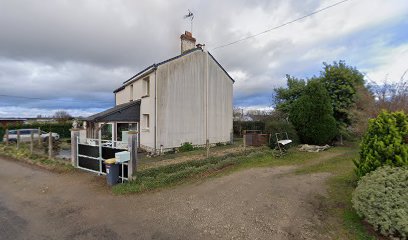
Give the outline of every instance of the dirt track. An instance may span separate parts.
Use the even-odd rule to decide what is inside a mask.
[[[321,225],[319,205],[319,196],[325,194],[324,182],[329,174],[291,175],[292,167],[261,168],[247,170],[222,177],[209,179],[199,183],[186,185],[151,193],[127,196],[113,196],[104,186],[103,179],[87,173],[57,174],[0,158],[0,239],[7,239],[217,239],[327,239],[327,236],[320,236],[313,226]]]

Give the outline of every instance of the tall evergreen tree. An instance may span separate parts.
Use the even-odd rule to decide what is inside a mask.
[[[330,142],[337,134],[336,122],[333,116],[333,110],[328,93],[321,82],[317,79],[311,79],[308,83],[302,95],[298,99],[294,101],[290,110],[289,119],[295,127],[301,140],[303,143],[318,144],[325,144]]]

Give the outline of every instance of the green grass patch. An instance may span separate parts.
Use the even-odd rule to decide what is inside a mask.
[[[164,155],[153,157],[141,156],[140,161],[141,163],[146,164],[157,162],[164,160],[176,159],[177,158],[184,157],[205,156],[206,152],[206,148],[204,147],[194,147],[194,149],[190,151],[178,152],[177,153],[169,152],[165,153]],[[243,144],[243,140],[241,139],[234,139],[234,143],[232,144],[219,145],[211,147],[210,149],[210,153],[212,153],[238,147],[239,146]]]
[[[138,171],[135,175],[136,179],[127,183],[117,185],[113,189],[113,193],[120,194],[137,193],[171,186],[211,176],[217,176],[226,174],[243,169],[257,167],[261,167],[303,164],[307,162],[320,161],[333,155],[338,154],[341,150],[334,148],[328,151],[319,153],[298,152],[295,148],[291,149],[288,154],[280,158],[276,158],[273,150],[266,148],[262,148],[249,151],[230,154],[220,157],[212,157],[207,159],[201,160],[190,161]]]
[[[24,162],[42,167],[47,169],[52,170],[59,172],[73,171],[74,169],[70,163],[61,160],[55,159],[50,159],[46,156],[42,154],[35,153],[31,154],[28,145],[24,144],[20,145],[19,149],[16,148],[15,144],[5,145],[7,144],[0,144],[0,156],[4,156]]]
[[[181,163],[169,165],[139,171],[135,174],[136,179],[127,183],[117,185],[113,188],[113,192],[118,194],[135,193],[171,186],[181,183],[185,181],[200,178],[209,175],[233,165],[234,165],[247,160],[247,155],[237,154],[231,154],[221,157],[214,157],[203,160],[195,161],[189,161]]]

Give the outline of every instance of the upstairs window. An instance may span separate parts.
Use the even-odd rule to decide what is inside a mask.
[[[147,77],[143,79],[143,92],[144,94],[142,95],[146,96],[149,96],[150,94],[150,79],[151,78]]]
[[[130,97],[129,101],[133,101],[133,85],[134,84],[130,85]]]

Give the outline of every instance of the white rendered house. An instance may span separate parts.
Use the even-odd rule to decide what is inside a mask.
[[[196,41],[187,30],[181,37],[181,54],[175,57],[159,63],[153,64],[130,78],[114,91],[115,97],[115,107],[87,118],[87,137],[95,137],[101,130],[103,138],[115,141],[125,140],[127,131],[131,129],[139,131],[139,147],[150,152],[157,152],[180,147],[184,142],[189,142],[195,145],[206,145],[207,139],[210,144],[230,142],[232,137],[233,111],[233,85],[234,81],[224,69],[209,52],[205,50],[199,45],[195,45]]]

